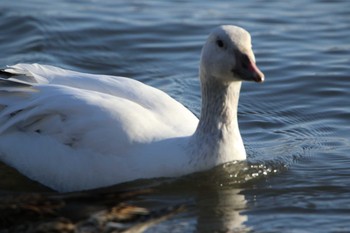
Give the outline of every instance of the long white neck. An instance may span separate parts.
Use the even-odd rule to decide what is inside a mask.
[[[201,77],[202,83],[201,89],[202,91],[202,104],[200,120],[192,141],[194,149],[193,152],[193,158],[198,158],[198,161],[192,161],[204,167],[215,165],[234,160],[242,160],[246,159],[246,154],[245,150],[238,126],[237,112],[241,83],[240,81],[236,81],[224,83],[216,80],[215,78],[209,77]],[[202,71],[201,75],[206,75]]]

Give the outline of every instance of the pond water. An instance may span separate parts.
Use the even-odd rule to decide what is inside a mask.
[[[207,36],[214,26],[225,24],[234,24],[246,28],[252,35],[257,64],[264,73],[266,80],[264,84],[245,83],[242,88],[239,111],[240,128],[248,153],[248,163],[229,163],[194,177],[161,181],[147,181],[147,186],[153,186],[155,193],[134,199],[133,203],[150,208],[179,204],[187,204],[187,211],[148,229],[146,232],[350,232],[350,58],[350,1],[298,0],[288,2],[263,0],[245,1],[192,1],[182,0],[172,1],[82,0],[76,1],[60,0],[52,1],[38,0],[18,1],[2,0],[0,6],[0,67],[21,62],[49,64],[84,72],[127,76],[163,90],[185,105],[198,116],[200,112],[200,95],[198,73],[200,50]],[[131,186],[143,188],[145,183],[136,182]],[[0,190],[5,193],[8,189],[4,184]],[[17,191],[23,188],[18,184]]]

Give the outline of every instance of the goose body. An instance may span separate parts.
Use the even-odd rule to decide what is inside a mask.
[[[32,64],[20,64],[9,66],[1,72],[0,87],[0,160],[32,179],[61,192],[98,188],[142,178],[165,177],[179,176],[207,169],[228,161],[245,159],[246,155],[242,139],[240,135],[237,120],[237,110],[239,93],[242,80],[263,81],[263,75],[256,66],[254,56],[251,50],[250,35],[244,29],[234,26],[221,26],[213,31],[202,50],[200,77],[202,85],[202,110],[200,120],[185,107],[165,93],[159,90],[132,79],[122,77],[81,73],[46,65]]]

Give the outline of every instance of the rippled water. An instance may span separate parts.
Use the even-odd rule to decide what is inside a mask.
[[[242,89],[239,112],[240,127],[249,155],[248,163],[228,164],[204,173],[155,185],[155,193],[134,201],[138,204],[153,208],[168,205],[185,203],[189,210],[151,228],[146,232],[240,232],[350,232],[350,134],[350,40],[350,1],[296,0],[291,2],[259,0],[251,1],[156,1],[92,1],[48,1],[40,0],[16,1],[2,0],[0,6],[0,66],[22,62],[38,62],[91,73],[101,73],[131,77],[163,90],[187,106],[198,115],[200,108],[200,94],[197,73],[201,46],[212,28],[221,24],[234,24],[242,26],[251,32],[258,65],[265,74],[266,82],[261,85],[246,82]],[[12,173],[0,173],[0,178],[6,179],[0,190],[5,191],[9,188],[4,183],[11,183]],[[21,190],[22,186],[17,185],[16,189]]]

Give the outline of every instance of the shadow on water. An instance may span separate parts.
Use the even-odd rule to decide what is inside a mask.
[[[99,232],[95,229],[114,230],[137,232],[143,232],[149,229],[153,231],[164,232],[176,230],[175,232],[189,231],[202,232],[221,232],[232,231],[247,232],[251,229],[244,224],[248,218],[242,211],[247,209],[247,202],[242,191],[247,188],[270,176],[281,172],[286,169],[285,165],[278,163],[255,164],[244,162],[230,162],[207,171],[201,172],[178,178],[166,178],[141,180],[96,190],[63,194],[59,194],[23,177],[15,171],[7,168],[12,180],[17,177],[16,183],[21,182],[22,190],[18,190],[18,184],[15,189],[2,190],[0,206],[1,211],[0,218],[0,229],[6,229],[10,232],[35,232],[41,229],[52,230],[59,232],[82,232],[88,228],[93,232]],[[192,222],[188,222],[189,216],[196,217]]]
[[[196,218],[190,223],[181,220],[181,216],[176,218],[172,223],[170,219],[164,224],[161,223],[153,228],[158,232],[170,232],[170,230],[178,229],[174,232],[248,232],[252,229],[245,225],[248,218],[243,212],[249,208],[244,194],[244,190],[264,181],[270,177],[282,172],[286,170],[287,166],[278,162],[259,163],[239,162],[235,161],[218,166],[208,171],[193,174],[175,179],[162,179],[158,180],[159,184],[155,188],[155,192],[151,194],[145,199],[140,202],[143,206],[165,206],[182,203],[188,208],[186,214]]]

